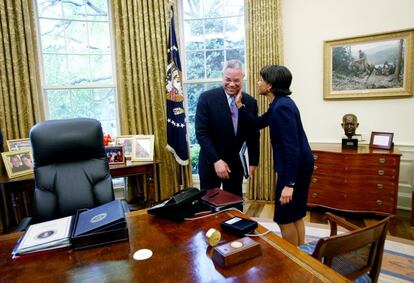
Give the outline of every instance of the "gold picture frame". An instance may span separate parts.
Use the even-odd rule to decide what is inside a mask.
[[[139,136],[137,135],[120,135],[122,136],[117,136],[115,141],[115,145],[119,145],[124,147],[124,157],[130,159],[132,156],[133,146],[135,138]]]
[[[120,145],[116,145],[114,146],[105,146],[105,152],[107,156],[109,166],[110,165],[114,165],[125,164],[126,160],[125,159],[124,150],[124,146]]]
[[[133,146],[133,150],[131,160],[134,161],[153,161],[154,153],[154,135],[139,135],[135,137]]]
[[[29,138],[25,138],[23,139],[19,139],[7,140],[6,142],[8,150],[8,151],[27,150],[32,150],[31,142]]]
[[[33,159],[32,154],[30,150],[20,150],[16,151],[3,152],[1,153],[4,164],[9,178],[13,178],[31,174],[33,173]]]
[[[400,31],[334,40],[324,41],[324,100],[355,99],[390,98],[413,96],[413,59],[414,29]]]

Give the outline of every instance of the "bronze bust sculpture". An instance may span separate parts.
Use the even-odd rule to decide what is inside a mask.
[[[342,125],[345,135],[349,138],[347,139],[352,139],[352,138],[355,134],[356,129],[359,125],[356,115],[349,113],[343,116],[341,125]]]

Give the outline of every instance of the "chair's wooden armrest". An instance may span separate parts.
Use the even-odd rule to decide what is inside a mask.
[[[336,235],[337,235],[337,225],[341,226],[350,231],[353,231],[361,228],[349,222],[344,219],[337,216],[331,213],[328,212],[325,214],[329,221],[331,230],[331,236]]]

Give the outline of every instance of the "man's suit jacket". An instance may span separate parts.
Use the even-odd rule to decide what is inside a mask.
[[[196,136],[201,148],[200,151],[199,159],[206,162],[209,166],[213,166],[215,162],[221,159],[228,163],[235,162],[236,159],[239,160],[239,152],[243,143],[246,141],[247,143],[249,155],[249,164],[257,167],[259,160],[259,131],[254,131],[241,123],[239,118],[237,134],[235,136],[228,100],[223,87],[219,87],[205,92],[201,94],[198,101],[195,122]],[[258,111],[257,100],[246,93],[242,93],[242,102],[251,114],[257,116]]]

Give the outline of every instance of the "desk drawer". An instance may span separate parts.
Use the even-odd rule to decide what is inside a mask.
[[[399,160],[400,160],[399,156],[388,155],[372,154],[361,154],[357,155],[349,155],[345,156],[345,158],[346,164],[358,166],[362,166],[373,165],[383,167],[392,167],[399,166]]]

